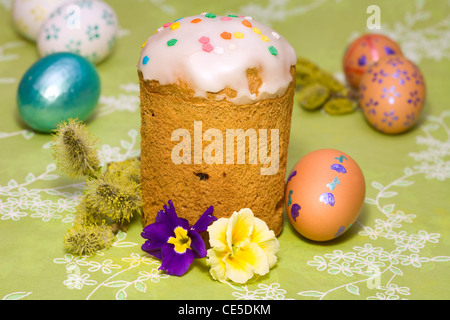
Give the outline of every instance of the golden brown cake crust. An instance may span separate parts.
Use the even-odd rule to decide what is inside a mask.
[[[251,104],[236,105],[224,99],[217,101],[217,94],[234,95],[234,91],[225,89],[218,93],[209,93],[207,99],[194,96],[194,92],[181,81],[177,84],[161,86],[157,81],[144,80],[139,70],[141,109],[141,177],[143,205],[142,225],[153,223],[157,213],[171,199],[179,216],[188,220],[190,224],[194,224],[203,212],[210,206],[214,206],[214,214],[217,218],[228,217],[235,211],[249,207],[257,217],[265,221],[270,229],[278,236],[282,229],[284,201],[284,190],[287,158],[295,81],[295,67],[291,66],[293,80],[283,96],[259,101]],[[233,164],[226,164],[225,154],[223,164],[208,164],[204,162],[197,164],[175,164],[171,158],[172,150],[179,142],[170,140],[173,131],[182,128],[187,129],[191,136],[191,150],[194,150],[194,121],[201,121],[203,134],[207,129],[215,128],[225,133],[227,129],[268,129],[268,144],[270,148],[270,129],[279,129],[279,171],[272,175],[261,175],[261,163],[249,164],[247,151],[245,164],[236,164],[236,158]],[[257,69],[249,69],[247,73],[250,89],[256,92],[261,84]],[[211,142],[203,141],[203,149]]]

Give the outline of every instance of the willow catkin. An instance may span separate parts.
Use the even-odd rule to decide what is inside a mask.
[[[53,155],[57,162],[58,168],[72,178],[90,176],[94,176],[98,174],[100,170],[100,163],[95,145],[97,140],[90,135],[84,124],[74,119],[69,119],[68,122],[63,121],[58,126],[54,136],[52,148],[53,148]]]

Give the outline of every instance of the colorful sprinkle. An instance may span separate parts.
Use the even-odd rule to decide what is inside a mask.
[[[277,49],[273,46],[271,46],[268,48],[270,53],[275,56],[278,54]]]
[[[237,18],[238,16],[239,15],[235,15],[229,14],[228,17],[233,17]]]
[[[172,22],[167,22],[169,23],[166,23],[162,26],[165,28],[166,28],[172,25]]]
[[[171,23],[170,28],[173,30],[175,30],[179,28],[180,24],[179,22],[176,22],[172,24]]]
[[[148,40],[144,42],[141,46],[141,48],[144,48],[148,41]]]
[[[235,38],[241,39],[244,38],[244,34],[240,32],[236,32],[233,34]]]
[[[221,47],[215,47],[213,51],[217,54],[219,54],[219,55],[224,53],[224,49]]]
[[[232,33],[224,32],[220,35],[223,39],[228,40],[230,40],[232,35],[230,34]]]
[[[252,26],[252,24],[247,20],[243,20],[242,23],[244,26],[251,28]]]
[[[261,39],[266,42],[268,42],[270,39],[265,35],[261,35]]]
[[[190,22],[195,24],[201,22],[202,20],[198,18],[191,20],[192,21]]]
[[[205,17],[210,18],[216,18],[216,15],[212,13],[207,13],[205,16]]]
[[[210,52],[214,50],[213,46],[209,43],[206,43],[202,45],[202,50],[206,52]]]
[[[221,20],[224,21],[229,21],[232,19],[229,17],[222,17]]]
[[[149,59],[148,55],[147,57],[146,55],[143,59],[142,63],[144,64],[142,65],[146,65],[148,63]]]
[[[202,36],[198,41],[203,44],[209,43],[210,42],[210,38],[208,37]]]
[[[172,39],[168,41],[167,40],[167,44],[170,48],[170,46],[174,46],[177,42],[177,39]]]
[[[257,34],[261,34],[262,33],[261,30],[255,27],[251,29],[254,31],[252,32],[255,32]]]
[[[277,32],[273,31],[272,34],[276,39],[280,39],[280,36]]]

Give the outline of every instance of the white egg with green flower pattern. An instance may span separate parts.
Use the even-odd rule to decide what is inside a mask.
[[[43,56],[58,52],[70,52],[81,55],[96,64],[104,60],[113,51],[116,41],[119,27],[116,14],[112,8],[104,2],[96,0],[77,0],[66,2],[55,10],[52,13],[42,26],[38,35],[37,44],[40,55]]]
[[[12,21],[15,28],[20,34],[32,42],[36,41],[40,29],[42,25],[54,9],[61,5],[65,0],[13,0],[11,9]]]

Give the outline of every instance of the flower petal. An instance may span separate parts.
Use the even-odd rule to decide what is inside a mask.
[[[235,282],[240,283],[244,283],[253,277],[254,273],[261,275],[264,275],[269,272],[269,266],[267,258],[261,248],[257,245],[253,243],[249,243],[246,247],[241,248],[233,255],[228,255],[225,260],[226,266],[226,274],[229,279]]]
[[[166,244],[168,240],[173,234],[167,225],[160,223],[154,223],[146,226],[141,234],[141,236],[147,240],[141,247],[142,250],[148,253],[158,259],[162,259],[161,251],[161,247]]]
[[[193,252],[195,260],[196,259],[205,257],[207,253],[206,246],[202,237],[199,233],[191,230],[188,234],[191,240],[191,242],[190,246]]]
[[[209,242],[211,247],[220,251],[224,251],[228,249],[228,246],[226,238],[228,223],[229,219],[225,218],[220,218],[211,225],[209,226],[207,230],[209,234]]]
[[[141,247],[141,249],[151,255],[160,260],[162,259],[161,246],[161,245],[153,243],[149,242],[151,241],[146,241]]]
[[[214,280],[218,280],[222,282],[224,282],[227,280],[226,275],[226,265],[224,261],[224,256],[225,258],[226,253],[225,251],[221,251],[214,249],[209,249],[207,252],[207,257],[206,261],[208,266],[212,267],[210,269],[210,273],[212,277]]]
[[[197,221],[191,228],[191,230],[194,230],[200,233],[206,231],[209,225],[218,219],[212,215],[214,210],[213,206],[210,206],[202,215]]]
[[[250,236],[253,230],[254,221],[254,217],[253,213],[250,209],[246,208],[241,210],[238,212],[234,212],[230,218],[228,222],[227,234],[226,237],[229,249],[233,246],[242,246],[250,240]]]
[[[164,210],[160,210],[157,215],[155,221],[155,223],[162,223],[167,225],[173,230],[177,227],[182,225],[176,213],[172,200],[168,200],[168,206],[164,204]]]
[[[155,223],[157,222],[154,223],[146,226],[141,234],[142,237],[151,241],[152,242],[163,244],[168,242],[166,241],[175,234],[173,232],[166,224],[160,223]]]
[[[182,254],[175,252],[173,245],[169,244],[165,244],[162,248],[162,263],[159,269],[165,271],[168,275],[182,276],[189,268],[193,260],[193,255],[192,250],[188,249]]]
[[[229,279],[234,282],[239,283],[244,283],[251,279],[254,275],[252,266],[244,259],[240,259],[235,257],[229,254],[224,257],[225,267],[226,270],[225,275],[226,279]]]
[[[279,243],[273,231],[269,229],[266,223],[262,220],[258,218],[255,218],[253,231],[251,235],[251,242],[257,244],[264,252],[268,259],[269,263],[269,267],[273,267],[277,261],[276,253],[279,249]]]

